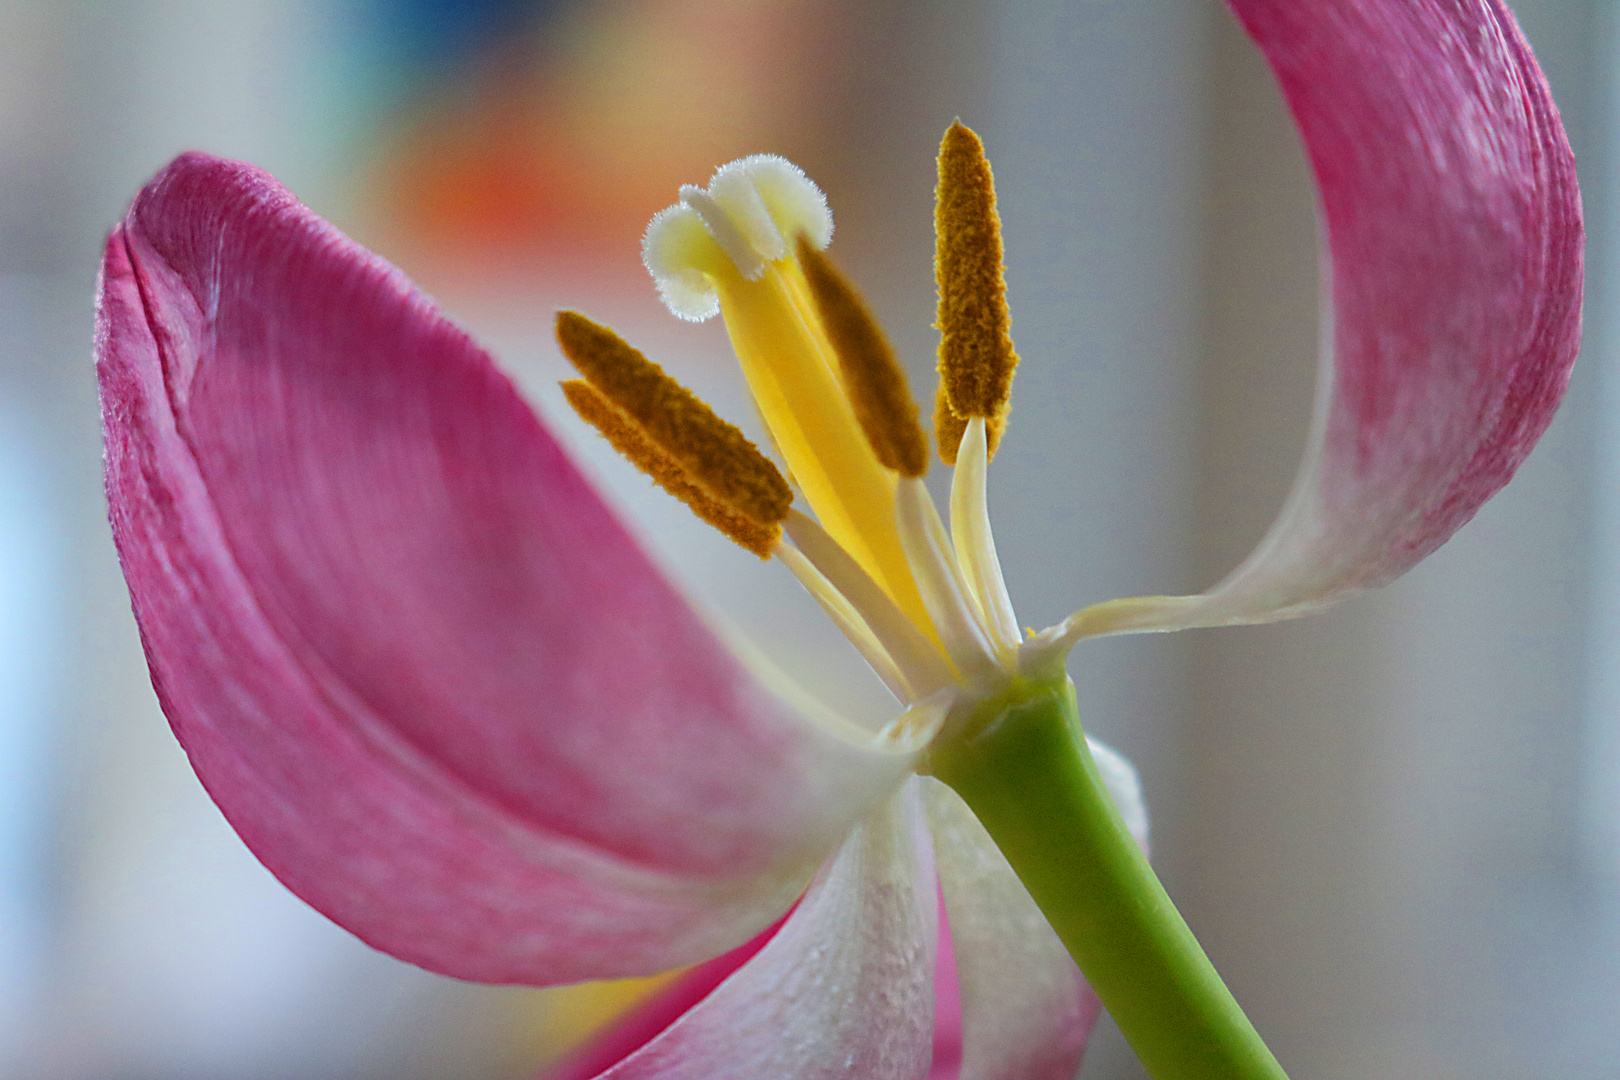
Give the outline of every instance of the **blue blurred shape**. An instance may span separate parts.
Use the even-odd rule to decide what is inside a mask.
[[[61,646],[62,540],[49,485],[43,433],[29,414],[26,395],[0,380],[0,1064],[28,1034],[48,934],[47,859],[53,816],[50,811],[53,770],[52,706]],[[0,278],[0,321],[8,350],[23,349],[38,338],[26,280]]]
[[[569,5],[569,0],[353,0],[368,46],[384,54],[389,62],[429,77],[474,61],[502,42],[531,33]]]

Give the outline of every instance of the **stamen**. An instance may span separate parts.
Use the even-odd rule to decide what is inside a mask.
[[[955,466],[959,456],[959,447],[966,429],[967,420],[952,411],[944,382],[937,387],[934,415],[934,433],[941,457],[946,464]]]
[[[860,426],[881,464],[908,477],[922,477],[928,470],[927,439],[918,420],[919,409],[910,392],[907,379],[883,333],[854,288],[823,253],[801,235],[797,245],[798,258],[840,366],[841,378]]]
[[[878,584],[816,521],[795,510],[790,510],[784,522],[785,529],[799,550],[854,607],[917,692],[916,696],[922,696],[954,682],[955,674],[938,644],[918,628]]]
[[[946,132],[939,152],[936,206],[936,277],[938,288],[939,368],[945,407],[958,418],[983,417],[987,420],[988,452],[993,456],[1005,422],[1013,372],[1018,361],[1010,335],[1010,318],[1006,304],[1002,245],[991,170],[979,137],[958,121]],[[936,425],[941,457],[954,464],[961,433],[955,424]]]
[[[959,448],[950,501],[950,523],[956,554],[985,624],[1005,663],[1010,664],[1020,643],[1017,623],[995,548],[988,512],[986,492],[987,470],[986,421],[977,417],[969,420]]]
[[[968,600],[949,541],[925,486],[918,479],[902,479],[897,486],[896,513],[902,542],[921,596],[945,649],[964,679],[971,679],[997,669],[993,648]]]
[[[620,411],[602,394],[584,380],[576,379],[561,382],[566,399],[579,415],[599,431],[618,452],[643,471],[667,492],[683,502],[700,518],[763,559],[768,559],[780,538],[781,528],[777,522],[761,522],[711,496],[673,456],[667,453],[640,428],[631,417]]]
[[[571,311],[557,314],[556,332],[560,347],[593,387],[640,428],[642,434],[715,498],[761,523],[780,522],[792,501],[792,491],[778,470],[739,429],[719,418],[707,405],[607,328]]]
[[[921,696],[887,652],[851,602],[828,580],[806,556],[791,545],[779,541],[771,551],[794,575],[850,641],[898,700],[909,703]]]

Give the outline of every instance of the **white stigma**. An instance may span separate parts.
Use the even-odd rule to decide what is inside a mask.
[[[815,248],[824,249],[832,237],[832,218],[823,193],[797,166],[778,156],[762,154],[742,158],[719,168],[706,188],[682,187],[680,202],[654,215],[643,239],[643,259],[667,307],[678,317],[699,322],[719,312],[719,297],[712,278],[722,267],[718,259],[728,260],[745,280],[758,280],[770,263],[791,255],[798,236],[803,235]]]

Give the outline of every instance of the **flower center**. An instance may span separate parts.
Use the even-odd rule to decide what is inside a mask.
[[[832,236],[832,220],[821,192],[801,171],[781,158],[759,154],[718,169],[707,188],[682,187],[679,202],[655,216],[644,239],[643,257],[667,305],[680,317],[698,320],[722,313],[741,367],[788,477],[733,428],[613,333],[572,312],[558,315],[558,341],[585,378],[564,384],[570,403],[624,454],[704,519],[763,558],[775,555],[800,579],[901,700],[912,703],[953,685],[979,692],[1018,671],[1019,635],[991,538],[985,500],[986,465],[1004,425],[1014,364],[1001,271],[1001,248],[989,167],[977,137],[958,123],[947,134],[941,153],[937,216],[941,383],[934,415],[941,455],[956,466],[948,533],[921,479],[928,469],[928,445],[903,370],[859,294],[823,253]],[[792,509],[791,479],[815,518]]]

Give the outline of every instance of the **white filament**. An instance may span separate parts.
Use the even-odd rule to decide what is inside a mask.
[[[997,667],[993,647],[967,597],[967,591],[949,541],[927,489],[918,478],[901,478],[897,486],[896,506],[901,544],[926,608],[947,652],[965,679],[989,675]]]
[[[778,542],[771,551],[795,576],[861,654],[896,698],[903,703],[915,701],[920,695],[878,640],[852,604],[805,556],[791,545]]]
[[[969,420],[958,452],[950,499],[951,530],[957,557],[979,614],[1004,664],[1010,664],[1020,642],[1018,626],[996,552],[989,518],[986,492],[988,451],[985,419],[976,417]]]
[[[852,605],[921,697],[956,681],[951,666],[935,645],[894,602],[887,593],[816,521],[791,508],[783,526],[801,552]]]

